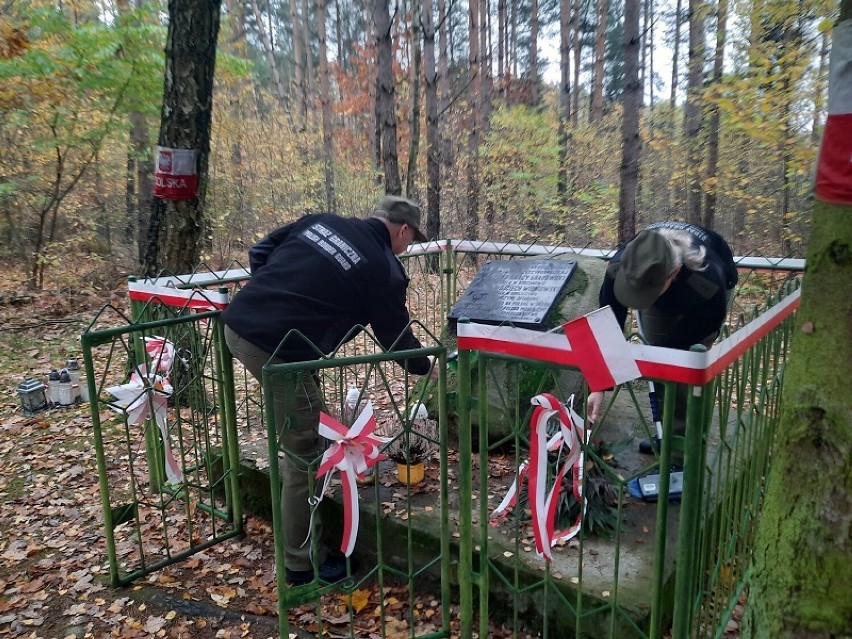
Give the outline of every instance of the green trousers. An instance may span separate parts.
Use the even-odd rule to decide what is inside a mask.
[[[277,379],[272,388],[272,398],[265,397],[265,410],[274,410],[278,450],[285,454],[279,460],[281,483],[281,516],[283,525],[285,562],[288,569],[302,571],[312,569],[312,541],[316,540],[317,548],[316,565],[320,566],[325,560],[327,549],[321,544],[322,526],[318,510],[312,514],[310,483],[312,474],[309,470],[326,448],[325,440],[318,435],[319,414],[322,409],[321,396],[315,376],[306,370],[293,373],[293,379]],[[285,363],[252,344],[225,326],[225,338],[230,351],[258,381],[262,381],[262,367],[268,362]],[[319,492],[319,482],[316,487]]]

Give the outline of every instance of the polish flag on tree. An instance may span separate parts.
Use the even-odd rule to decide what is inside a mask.
[[[828,113],[818,160],[814,192],[815,197],[820,200],[837,204],[852,204],[852,20],[844,20],[835,27],[832,36],[833,40],[830,67]]]

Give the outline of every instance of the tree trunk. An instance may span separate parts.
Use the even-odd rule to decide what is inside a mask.
[[[703,0],[689,0],[689,43],[687,95],[684,126],[687,150],[687,218],[689,222],[700,225],[702,221],[701,210],[702,190],[701,183],[702,143],[701,139],[702,119],[702,98],[703,72],[705,52],[704,39],[705,7]]]
[[[530,105],[538,105],[539,101],[538,87],[539,81],[538,56],[538,34],[539,28],[538,5],[538,0],[532,0],[530,12],[530,40],[529,63],[530,101]]]
[[[451,104],[452,99],[449,80],[448,27],[448,18],[445,0],[438,0],[437,4],[438,10],[438,33],[439,39],[438,50],[438,128],[440,151],[439,155],[441,165],[445,171],[444,175],[449,175],[450,170],[454,163],[454,154],[450,137],[447,133],[447,119],[446,114]]]
[[[570,119],[571,88],[570,83],[570,32],[573,25],[573,16],[571,12],[571,0],[560,0],[560,83],[558,96],[559,100],[558,129],[559,145],[558,149],[559,169],[557,187],[560,203],[567,207],[569,140],[568,130]]]
[[[137,259],[141,267],[147,238],[148,216],[151,208],[152,186],[151,171],[153,164],[150,135],[147,119],[143,113],[135,111],[129,115],[130,125],[129,139],[130,145],[127,161],[126,192],[126,203],[128,239],[135,241],[137,248]],[[130,0],[118,0],[117,6],[119,14],[128,15],[131,10]],[[141,0],[136,3],[137,8],[142,6]]]
[[[274,56],[273,46],[266,29],[264,25],[263,18],[257,0],[252,0],[251,5],[255,20],[258,33],[263,50],[272,83],[272,87],[278,101],[282,107],[286,107],[286,93]]]
[[[304,63],[305,55],[304,57],[301,21],[299,13],[298,0],[289,0],[289,5],[291,22],[294,65],[293,79],[295,99],[299,107],[299,122],[303,131],[306,127],[307,113],[307,104],[305,94]]]
[[[504,77],[505,71],[508,67],[505,60],[506,49],[505,44],[507,29],[507,15],[506,0],[498,0],[498,43],[497,47],[498,67],[498,92],[501,99],[505,98],[506,78]]]
[[[389,0],[376,0],[374,13],[376,33],[378,86],[377,107],[381,129],[382,162],[384,171],[385,192],[389,194],[400,195],[402,191],[398,164],[397,141],[397,119],[395,109],[395,85],[392,67],[392,49],[391,22],[389,12]]]
[[[595,30],[595,43],[594,72],[592,94],[591,117],[591,121],[595,123],[601,123],[603,116],[603,85],[604,75],[605,45],[607,22],[607,0],[597,0],[597,22]]]
[[[640,50],[640,39],[639,26],[642,0],[626,0],[624,14],[624,37],[625,59],[624,69],[625,81],[623,93],[623,113],[622,134],[623,142],[620,178],[618,241],[621,244],[628,242],[636,236],[636,194],[641,143],[639,128],[639,116],[642,100],[642,91],[638,70]]]
[[[421,38],[420,34],[421,8],[420,0],[412,0],[411,45],[412,49],[411,62],[411,107],[409,119],[410,143],[406,174],[406,186],[405,190],[406,196],[410,198],[414,197],[416,175],[419,156],[421,107],[420,106],[421,50]]]
[[[326,210],[337,211],[337,205],[335,189],[334,164],[333,133],[334,126],[332,119],[329,74],[326,39],[326,0],[316,0],[320,87],[323,141],[323,157],[325,181]]]
[[[441,149],[438,108],[438,76],[436,72],[435,51],[435,32],[432,2],[428,0],[423,6],[424,48],[425,104],[426,109],[427,185],[427,209],[425,233],[428,239],[438,239],[441,230],[440,207],[441,183],[440,179]]]
[[[480,54],[481,62],[480,67],[481,87],[480,94],[481,120],[483,124],[483,132],[487,133],[490,128],[491,100],[492,90],[492,74],[491,69],[492,59],[488,36],[490,32],[489,0],[479,0],[480,8]]]
[[[678,71],[681,22],[682,4],[682,0],[677,0],[674,17],[675,21],[674,26],[672,58],[672,69],[670,85],[670,104],[673,114],[676,104],[676,95],[679,75]]]
[[[581,64],[582,42],[580,35],[582,25],[581,4],[581,0],[573,0],[573,29],[572,38],[573,60],[572,108],[572,115],[571,122],[574,127],[578,126],[579,122],[580,102],[580,70]]]
[[[705,207],[703,215],[703,226],[712,230],[715,226],[715,217],[718,188],[718,177],[717,172],[719,152],[720,120],[720,115],[718,107],[714,102],[710,104],[708,140],[707,145],[707,181]],[[713,83],[717,86],[721,85],[723,78],[723,69],[728,0],[718,0],[717,9],[717,24],[716,43],[714,57]]]
[[[469,88],[470,104],[468,111],[468,153],[467,176],[467,212],[466,239],[473,240],[477,238],[479,225],[479,164],[478,160],[479,148],[479,126],[477,100],[480,90],[479,13],[478,1],[474,0],[469,3],[469,70],[470,84]]]
[[[142,259],[145,253],[152,200],[153,182],[151,175],[153,164],[149,126],[144,114],[136,112],[130,115],[131,128],[130,135],[135,174],[135,201],[134,205],[137,254],[140,266],[144,266]]]
[[[198,194],[195,198],[184,200],[166,200],[154,197],[144,264],[145,275],[154,275],[164,269],[176,273],[189,273],[199,264],[201,248],[208,229],[204,206],[206,192],[216,48],[220,17],[220,3],[216,0],[169,0],[169,20],[165,61],[166,66],[162,115],[158,142],[160,146],[178,149],[193,149],[197,151]]]
[[[315,80],[313,56],[311,45],[311,31],[310,8],[309,0],[302,0],[302,19],[301,24],[302,30],[301,34],[304,40],[304,60],[305,66],[303,90],[304,90],[308,125],[312,131],[315,129],[316,119],[316,111],[314,107],[314,98],[313,89]]]
[[[836,205],[815,199],[800,306],[791,348],[791,358],[784,374],[784,399],[768,485],[754,545],[754,563],[743,637],[761,639],[826,639],[847,637],[852,623],[852,401],[847,385],[852,371],[852,340],[848,318],[852,316],[852,297],[849,284],[852,279],[852,200],[839,194]],[[842,0],[830,62],[829,117],[846,117],[852,85],[852,0]],[[823,174],[840,193],[848,192],[848,169]],[[830,157],[823,146],[818,166]],[[848,150],[836,137],[838,160],[841,148]]]

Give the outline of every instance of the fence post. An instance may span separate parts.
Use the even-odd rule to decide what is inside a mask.
[[[459,463],[458,479],[459,499],[459,562],[458,567],[460,616],[460,637],[471,637],[473,625],[472,568],[472,482],[471,459],[472,450],[471,429],[471,378],[470,350],[458,349],[458,402],[457,409],[458,413]]]
[[[706,423],[712,416],[705,408],[708,400],[713,401],[712,384],[688,386],[686,429],[684,444],[684,469],[675,575],[675,600],[672,633],[673,639],[689,639],[689,629],[692,622],[694,602],[695,569],[702,501],[705,444],[706,434],[709,430]],[[700,352],[708,350],[702,345],[695,345],[691,350]]]
[[[650,626],[649,637],[662,637],[662,621],[665,597],[664,590],[666,567],[666,551],[668,528],[668,519],[670,483],[670,473],[673,421],[677,393],[675,383],[665,382],[664,404],[662,408],[663,414],[663,430],[660,445],[659,470],[659,498],[657,503],[656,520],[655,554],[654,559]]]

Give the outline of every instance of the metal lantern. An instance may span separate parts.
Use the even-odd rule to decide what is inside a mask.
[[[20,398],[23,411],[25,415],[33,415],[37,412],[46,408],[47,404],[46,391],[45,385],[40,381],[27,377],[19,386],[17,391]]]

